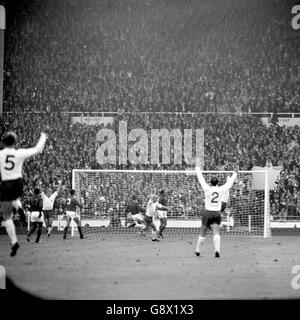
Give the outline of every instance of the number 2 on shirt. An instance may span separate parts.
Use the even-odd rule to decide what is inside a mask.
[[[218,202],[218,200],[217,200],[219,196],[219,193],[217,192],[213,192],[212,195],[211,203],[217,204]]]

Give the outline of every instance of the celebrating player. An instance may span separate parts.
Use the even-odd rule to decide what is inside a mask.
[[[28,204],[28,206],[30,214],[30,221],[32,222],[32,226],[30,230],[27,235],[27,240],[29,243],[30,239],[30,238],[34,231],[38,228],[37,235],[35,242],[37,243],[41,243],[40,238],[42,232],[43,222],[44,221],[43,216],[42,207],[43,209],[43,202],[42,198],[40,194],[40,191],[37,187],[35,190],[34,188],[34,193],[30,198]]]
[[[200,234],[197,241],[196,249],[195,254],[200,257],[200,247],[204,242],[206,233],[208,228],[212,228],[213,232],[213,242],[215,250],[215,257],[220,257],[220,249],[221,239],[219,230],[221,221],[221,202],[224,197],[224,193],[228,192],[228,191],[232,186],[237,176],[237,172],[234,172],[228,181],[223,186],[218,186],[218,177],[211,177],[211,187],[206,183],[201,170],[197,162],[196,168],[197,176],[202,188],[204,192],[205,200],[205,212],[202,218],[202,225],[200,229]]]
[[[80,239],[84,239],[85,237],[83,234],[79,217],[76,211],[76,209],[77,207],[82,208],[83,206],[76,200],[75,195],[75,190],[72,189],[70,192],[70,196],[71,197],[67,198],[66,205],[66,210],[67,224],[65,228],[64,227],[64,232],[63,239],[66,239],[68,229],[72,219],[76,222],[78,228],[79,236],[80,234]]]
[[[13,132],[7,132],[3,140],[5,147],[4,149],[0,151],[0,169],[2,181],[1,188],[1,206],[3,214],[5,228],[11,241],[11,256],[15,256],[19,247],[14,224],[12,218],[12,210],[13,204],[23,193],[23,176],[22,169],[24,161],[28,158],[43,151],[47,137],[46,133],[42,132],[39,140],[36,146],[31,148],[25,149],[22,148],[18,149],[15,148],[17,139],[17,135]]]
[[[167,210],[166,208],[167,204],[165,190],[161,190],[160,192],[160,196],[158,200],[158,203],[164,206],[160,208],[157,208],[157,215],[160,221],[160,225],[158,234],[158,238],[163,239],[163,234],[162,234],[167,225]]]
[[[60,180],[59,183],[58,187],[56,191],[52,193],[52,191],[50,187],[46,188],[46,193],[42,191],[41,196],[43,200],[43,211],[45,222],[46,225],[48,238],[50,237],[52,231],[52,227],[54,211],[53,209],[55,200],[58,195],[61,191],[62,183]]]

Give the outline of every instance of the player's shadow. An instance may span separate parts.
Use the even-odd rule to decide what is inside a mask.
[[[31,294],[21,289],[17,286],[15,284],[9,277],[6,277],[6,286],[5,293],[7,293],[8,297],[19,298],[23,300],[44,300]]]

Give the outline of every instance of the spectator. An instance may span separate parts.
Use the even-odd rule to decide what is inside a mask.
[[[106,126],[118,133],[118,120],[128,121],[128,129],[144,128],[149,133],[152,128],[180,129],[205,128],[205,149],[204,164],[206,170],[231,170],[236,162],[242,170],[250,170],[254,165],[264,166],[266,162],[284,166],[274,197],[277,212],[282,212],[281,203],[289,203],[289,215],[295,211],[292,199],[299,191],[300,127],[291,128],[274,126],[266,127],[251,112],[273,112],[275,119],[278,112],[299,112],[299,89],[300,73],[297,46],[290,38],[289,8],[286,2],[266,0],[226,0],[218,2],[192,0],[184,4],[178,0],[108,0],[65,1],[55,0],[50,2],[25,0],[12,8],[8,7],[8,20],[5,35],[4,110],[13,112],[1,117],[1,131],[14,130],[24,139],[19,142],[20,146],[26,146],[35,141],[43,123],[50,124],[51,130],[45,152],[25,164],[25,192],[28,196],[35,186],[37,177],[42,177],[42,185],[53,188],[61,177],[70,189],[72,168],[183,170],[187,168],[187,163],[164,165],[144,164],[106,165],[100,166],[97,162],[96,152],[98,145],[96,134],[104,125],[71,124],[68,111],[92,112],[119,111],[114,123]],[[197,214],[196,205],[189,197],[188,191],[176,184],[178,192],[171,195],[178,204],[178,213],[188,200],[189,215]],[[86,201],[91,203],[97,192],[89,189]],[[150,191],[141,183],[133,181],[145,194]],[[107,180],[101,188],[101,193],[107,197]],[[275,17],[283,12],[289,12],[280,21]],[[217,115],[222,112],[235,112],[237,115]],[[125,195],[121,190],[120,202],[127,200]],[[158,111],[172,113],[167,115],[154,113]],[[154,111],[146,115],[140,111]],[[115,181],[115,189],[120,185]],[[198,115],[201,111],[207,114]]]

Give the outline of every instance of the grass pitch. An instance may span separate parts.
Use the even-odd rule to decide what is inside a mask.
[[[300,291],[292,288],[291,283],[294,276],[291,271],[294,265],[300,265],[300,237],[290,236],[275,236],[270,239],[222,236],[221,259],[214,258],[213,247],[211,235],[207,237],[201,257],[195,257],[194,252],[197,235],[169,235],[160,242],[151,242],[149,236],[142,238],[137,235],[125,236],[99,233],[81,241],[77,236],[62,241],[62,234],[54,234],[47,240],[45,234],[42,235],[43,244],[34,244],[34,236],[29,244],[24,234],[19,235],[20,248],[16,257],[11,258],[9,240],[6,234],[0,234],[0,264],[4,266],[9,277],[19,288],[40,298],[51,299],[91,299],[126,300],[195,299],[257,299],[280,298],[300,298]]]

